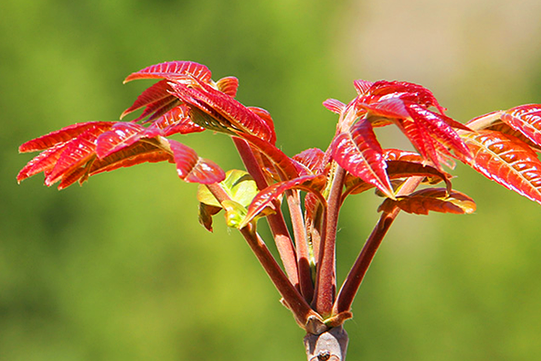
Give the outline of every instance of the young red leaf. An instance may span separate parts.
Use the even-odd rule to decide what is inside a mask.
[[[194,150],[174,140],[168,140],[170,148],[173,153],[174,160],[176,164],[179,177],[187,182],[206,184],[210,184],[219,182],[225,179],[225,174],[223,170],[213,162],[199,157]]]
[[[474,169],[505,187],[541,204],[541,163],[537,157],[536,153],[526,144],[515,137],[498,132],[489,130],[483,130],[476,133],[467,133],[462,136],[465,142],[470,148],[474,156],[470,164]]]
[[[215,89],[211,86],[202,82],[198,82],[199,87],[188,87],[183,84],[178,83],[172,84],[176,96],[183,101],[202,110],[204,112],[216,118],[217,121],[222,122],[222,127],[235,129],[241,133],[248,133],[256,136],[270,143],[274,144],[276,140],[276,136],[274,130],[262,119],[255,113],[231,97]]]
[[[114,124],[111,130],[105,132],[99,135],[96,141],[96,146],[95,150],[96,154],[99,158],[103,158],[121,149],[131,145],[138,141],[142,137],[144,132],[146,129],[141,125],[131,122],[119,122]]]
[[[383,151],[374,133],[370,122],[364,119],[356,123],[352,128],[350,132],[342,132],[336,135],[331,145],[331,153],[334,160],[343,168],[353,175],[375,186],[390,198],[394,198],[394,193],[386,172],[386,164],[383,155]]]
[[[440,171],[434,167],[417,162],[404,160],[387,160],[387,173],[390,180],[403,179],[413,176],[421,176],[426,177],[426,181],[431,184],[435,184],[441,181],[445,182],[447,190],[450,191],[451,189],[450,175]],[[374,185],[354,176],[348,175],[345,182],[345,190],[343,195],[344,199],[348,195],[358,194],[371,189]]]
[[[398,207],[402,210],[408,213],[427,215],[429,211],[434,211],[443,213],[468,214],[473,213],[476,209],[475,201],[461,192],[455,191],[448,192],[445,188],[429,188],[417,191],[409,195],[397,197],[397,200],[387,199],[379,206],[378,211],[390,212],[394,207]]]
[[[123,81],[126,83],[133,80],[140,79],[159,78],[171,80],[176,80],[180,77],[192,76],[204,82],[209,82],[211,78],[211,72],[206,66],[194,62],[186,61],[172,61],[158,64],[147,67],[137,72],[131,74]]]
[[[172,89],[168,80],[161,80],[145,90],[135,101],[132,106],[127,109],[121,114],[120,119],[129,114],[143,107],[148,107],[140,118],[143,118],[147,115],[163,107],[165,104],[169,104],[173,100],[177,99],[170,93]]]
[[[17,176],[17,180],[19,183],[23,180],[39,173],[44,172],[45,176],[49,174],[54,167],[68,143],[66,142],[64,143],[59,143],[54,145],[50,148],[43,151],[26,164],[21,170]]]
[[[313,193],[323,205],[327,203],[324,198],[320,193],[321,188],[324,186],[326,179],[324,175],[307,175],[287,181],[276,183],[261,191],[255,196],[248,208],[248,211],[244,219],[239,228],[243,228],[245,226],[261,212],[281,196],[285,191],[293,189],[299,189]]]
[[[90,176],[104,172],[115,170],[122,167],[128,167],[147,162],[152,163],[164,161],[174,162],[172,154],[159,147],[159,145],[148,142],[136,142],[101,159],[97,158],[93,161],[88,171],[88,176]],[[85,178],[80,180],[83,181],[87,179]]]
[[[216,87],[217,85],[218,90],[234,98],[236,96],[239,84],[238,78],[231,76],[230,77],[226,77],[222,78],[216,82]]]
[[[152,123],[145,132],[145,136],[150,137],[157,135],[161,135],[168,136],[174,134],[189,134],[203,131],[206,129],[192,121],[190,114],[191,113],[189,107],[185,104],[181,104],[161,116]]]
[[[340,101],[335,99],[330,98],[332,99],[328,99],[323,102],[323,106],[325,107],[332,112],[339,114],[341,114],[345,111],[346,105]]]
[[[541,104],[527,104],[529,105],[524,105],[513,108],[506,111],[502,114],[501,120],[506,123],[514,129],[522,133],[537,146],[541,146]]]
[[[295,162],[275,146],[268,142],[250,134],[244,133],[239,134],[239,138],[243,138],[247,141],[260,152],[262,157],[268,158],[272,163],[278,172],[281,180],[289,180],[299,177],[299,172]],[[272,170],[270,172],[272,175]]]
[[[412,104],[407,107],[413,121],[421,126],[416,129],[421,129],[432,138],[431,143],[440,143],[446,148],[450,149],[458,159],[466,163],[471,159],[471,153],[458,134],[452,128],[448,123],[448,117],[444,118],[439,114],[427,110],[416,104]],[[427,158],[434,162],[434,164],[439,165],[439,158]]]
[[[26,142],[19,147],[19,152],[22,153],[28,152],[41,151],[54,146],[60,143],[63,143],[71,140],[91,128],[108,129],[116,122],[107,122],[97,121],[95,122],[91,122],[79,123],[68,126],[56,131],[51,132],[47,134]]]
[[[48,187],[61,180],[66,175],[70,174],[76,169],[83,166],[95,157],[96,141],[99,135],[104,132],[104,129],[96,128],[89,128],[89,129],[72,140],[67,143],[65,148],[56,162],[52,170],[45,178],[45,183]]]
[[[325,153],[321,150],[317,148],[312,148],[305,150],[298,154],[293,157],[293,161],[294,160],[298,162],[307,169],[306,173],[313,174],[319,174],[322,172],[325,165]]]

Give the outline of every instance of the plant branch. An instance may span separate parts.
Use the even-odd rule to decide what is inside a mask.
[[[310,258],[308,247],[306,230],[304,226],[304,219],[301,206],[299,192],[297,191],[288,190],[286,193],[286,197],[290,213],[292,226],[294,234],[297,256],[297,262],[299,277],[300,290],[305,299],[309,301],[313,298],[314,288],[312,280],[309,258]]]
[[[299,287],[299,279],[295,247],[281,211],[279,203],[275,202],[276,213],[266,217],[270,228],[279,254],[283,265],[290,281],[295,287]],[[245,140],[233,136],[232,139],[247,170],[254,179],[259,190],[265,189],[269,185],[258,162],[250,146]]]
[[[396,206],[391,212],[382,214],[350,271],[340,290],[333,308],[333,315],[337,315],[343,312],[349,311],[365,275],[382,241],[400,210]],[[414,191],[422,181],[423,177],[410,177],[402,186],[397,194],[398,195],[408,194]]]
[[[304,329],[306,329],[311,318],[315,318],[320,319],[319,315],[312,310],[309,305],[290,281],[277,263],[261,238],[255,232],[252,225],[250,224],[240,230],[249,245],[268,275],[282,297],[285,304],[292,312],[298,324]]]
[[[335,172],[328,200],[328,206],[326,214],[325,229],[319,251],[318,269],[316,283],[315,298],[313,302],[313,306],[323,317],[327,317],[331,315],[336,289],[336,262],[335,251],[337,226],[342,193],[343,183],[346,171],[343,168],[336,164]]]
[[[296,320],[304,330],[307,326],[311,318],[321,319],[311,308],[288,278],[271,253],[262,239],[256,232],[252,224],[248,224],[247,226],[239,230],[247,242],[285,302],[287,306],[292,312]],[[231,199],[223,188],[217,183],[206,185],[209,190],[220,203]]]

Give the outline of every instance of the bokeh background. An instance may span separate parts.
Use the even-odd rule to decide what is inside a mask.
[[[210,66],[215,79],[232,74],[240,78],[239,101],[269,109],[275,120],[281,149],[291,155],[309,147],[326,147],[334,131],[336,117],[320,105],[329,96],[348,102],[354,95],[353,79],[397,79],[420,83],[432,90],[454,118],[463,121],[494,110],[541,101],[541,2],[537,0],[332,0],[249,0],[109,1],[3,0],[0,6],[0,318],[0,361],[66,360],[303,360],[302,330],[298,328],[241,237],[217,219],[214,235],[206,232],[197,222],[196,186],[179,181],[171,164],[143,165],[92,178],[84,187],[74,186],[62,192],[43,186],[41,174],[17,186],[15,175],[32,155],[17,155],[17,146],[26,140],[70,124],[89,120],[114,120],[150,82],[121,83],[125,75],[152,64],[170,60],[194,60]],[[473,215],[400,216],[380,250],[355,303],[355,318],[345,324],[350,336],[348,360],[541,360],[541,208],[458,164],[454,185],[477,200],[479,210]],[[342,279],[376,220],[377,197],[368,194],[350,198],[341,217],[338,249],[339,275]],[[179,139],[227,169],[241,165],[227,137],[208,133]],[[398,144],[404,140],[391,131],[382,142]]]

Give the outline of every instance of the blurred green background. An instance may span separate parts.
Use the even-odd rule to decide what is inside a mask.
[[[420,83],[432,90],[453,117],[462,121],[487,112],[541,100],[541,3],[536,0],[359,1],[262,0],[111,1],[3,0],[0,7],[0,106],[3,130],[0,135],[0,361],[66,360],[303,360],[302,334],[241,237],[217,219],[214,235],[206,232],[197,222],[196,186],[179,181],[171,164],[144,165],[94,177],[84,187],[74,186],[62,192],[42,186],[42,174],[17,186],[14,176],[32,156],[16,154],[19,143],[69,124],[90,120],[114,120],[150,82],[122,84],[125,75],[152,64],[170,60],[193,60],[208,65],[216,79],[232,74],[240,78],[239,101],[269,109],[275,120],[281,149],[291,155],[309,147],[325,148],[334,132],[336,117],[320,105],[329,96],[348,102],[354,95],[353,79],[398,79]],[[348,360],[541,360],[541,208],[458,164],[454,186],[476,199],[479,210],[473,215],[400,216],[380,250],[354,305],[355,318],[345,324],[350,336]],[[342,279],[376,220],[377,200],[371,193],[349,199],[341,216],[338,252],[339,275]],[[240,165],[228,138],[208,133],[179,139],[226,169]],[[400,144],[404,141],[391,131],[382,142]]]

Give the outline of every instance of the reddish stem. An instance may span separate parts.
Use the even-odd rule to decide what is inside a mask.
[[[305,299],[310,300],[313,298],[314,290],[311,274],[308,245],[306,232],[299,194],[298,191],[287,190],[286,193],[286,197],[289,208],[294,235],[297,254],[297,262],[299,273],[300,290]]]
[[[312,304],[315,308],[324,318],[331,315],[332,307],[334,300],[336,288],[336,259],[335,255],[336,237],[337,226],[339,214],[345,170],[337,164],[328,200],[325,226],[322,241],[319,251],[319,256],[318,269],[316,283],[315,298]]]
[[[288,278],[284,272],[276,261],[264,242],[255,231],[252,225],[250,224],[239,230],[245,239],[268,275],[278,291],[283,298],[287,307],[291,310],[300,326],[304,328],[306,327],[311,316],[319,319],[319,317],[311,308]],[[218,183],[206,185],[208,189],[220,203],[230,199],[226,192]]]
[[[289,279],[294,286],[298,287],[299,280],[295,247],[284,219],[278,203],[275,208],[277,212],[268,216],[267,221],[272,232],[277,249]],[[248,172],[254,179],[257,185],[260,190],[265,189],[268,185],[267,181],[259,164],[249,144],[243,139],[236,137],[232,137],[239,154]]]
[[[365,275],[382,241],[390,227],[400,210],[396,206],[391,212],[382,214],[378,222],[370,235],[357,259],[349,273],[340,290],[333,308],[333,315],[337,315],[343,312],[349,311]],[[423,177],[410,177],[403,185],[397,195],[401,195],[408,194],[414,191],[422,181]]]

